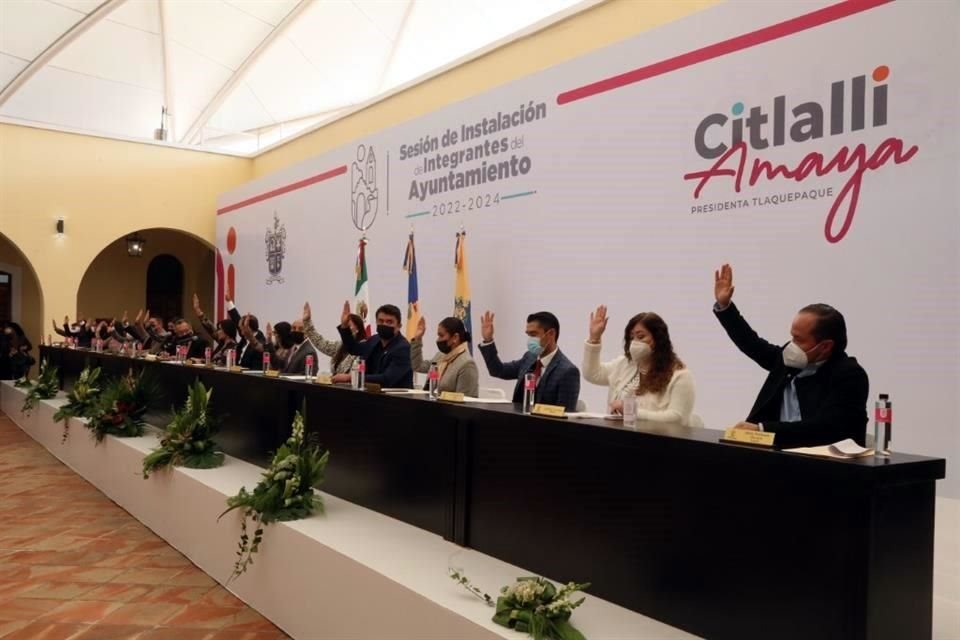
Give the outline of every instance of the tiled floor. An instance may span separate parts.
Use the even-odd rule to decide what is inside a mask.
[[[274,640],[288,637],[216,583],[165,542],[57,460],[0,413],[0,640]]]

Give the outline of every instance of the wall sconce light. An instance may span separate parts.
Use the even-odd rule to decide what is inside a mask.
[[[63,235],[65,231],[65,223],[63,218],[59,218],[56,223],[56,230],[58,235]]]
[[[138,232],[130,235],[126,239],[128,257],[142,257],[144,246],[146,241]]]

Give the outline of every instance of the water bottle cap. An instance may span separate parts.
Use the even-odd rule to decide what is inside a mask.
[[[889,395],[887,394],[879,394],[879,399],[882,400],[887,400],[889,399]]]

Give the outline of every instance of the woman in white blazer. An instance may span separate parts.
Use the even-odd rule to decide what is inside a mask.
[[[591,383],[608,387],[608,405],[611,412],[622,413],[623,397],[629,394],[636,395],[637,418],[641,420],[676,423],[690,427],[694,407],[695,389],[692,375],[674,352],[667,325],[657,314],[650,312],[640,313],[631,318],[625,328],[622,355],[609,362],[600,362],[601,339],[609,320],[606,307],[601,305],[590,317],[589,338],[585,345],[581,369],[586,380]]]

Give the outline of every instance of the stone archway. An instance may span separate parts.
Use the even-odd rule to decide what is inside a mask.
[[[6,274],[5,293],[9,306],[2,313],[11,320],[20,324],[27,336],[34,345],[33,356],[38,359],[38,347],[45,338],[44,305],[42,287],[32,264],[25,254],[7,237],[0,232],[0,272]]]

